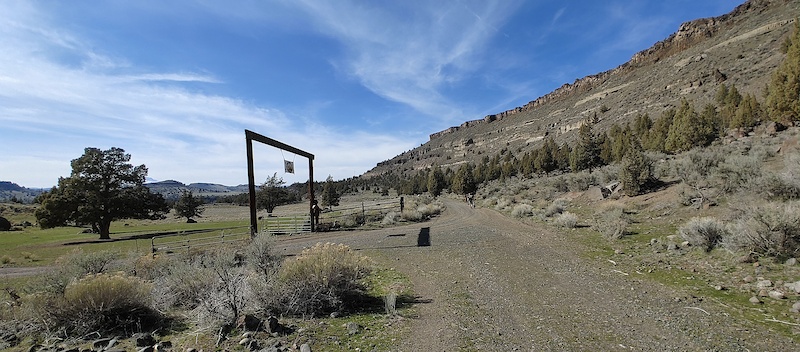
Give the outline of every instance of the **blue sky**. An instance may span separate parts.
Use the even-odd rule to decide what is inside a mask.
[[[151,179],[236,185],[246,183],[245,128],[315,154],[315,179],[323,180],[329,175],[339,179],[360,175],[380,162],[426,142],[433,132],[522,105],[580,77],[611,69],[677,30],[680,23],[697,18],[721,15],[735,8],[742,0],[477,1],[350,1],[346,0],[138,1],[0,1],[0,179],[29,187],[49,187],[70,174],[70,161],[82,155],[84,147],[120,147],[132,155],[132,163],[147,165]],[[257,183],[276,172],[288,183],[307,181],[307,161],[302,157],[258,144],[255,149]],[[295,160],[297,175],[283,173],[282,159]]]

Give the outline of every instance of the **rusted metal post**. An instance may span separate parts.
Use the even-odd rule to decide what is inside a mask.
[[[254,174],[253,157],[252,142],[253,140],[284,150],[306,157],[309,161],[309,211],[313,216],[314,187],[313,172],[313,163],[314,155],[304,151],[246,129],[245,132],[247,144],[248,180],[250,203],[251,231],[251,236],[255,236],[258,231],[256,208],[255,177]],[[314,224],[312,220],[311,230],[314,231]]]
[[[311,222],[310,232],[315,232],[315,226],[316,228],[314,213],[314,208],[313,206],[315,201],[314,190],[313,167],[313,154],[309,159],[309,211]]]
[[[255,237],[258,231],[257,216],[255,181],[252,140],[246,129],[247,156],[248,176],[249,204],[250,208],[250,228],[251,238]]]

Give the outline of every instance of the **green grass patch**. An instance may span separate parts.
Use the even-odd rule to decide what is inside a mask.
[[[249,222],[243,220],[188,224],[171,222],[148,222],[133,220],[112,223],[110,241],[99,241],[99,235],[90,233],[81,233],[82,228],[72,227],[61,227],[49,229],[41,229],[37,227],[29,227],[19,231],[11,231],[0,234],[0,265],[7,267],[40,266],[52,265],[57,258],[67,254],[78,248],[88,252],[101,251],[115,251],[121,253],[134,253],[142,255],[150,252],[151,246],[150,235],[168,232],[178,232],[202,229],[215,231],[203,234],[190,235],[195,237],[208,236],[213,232],[220,233],[221,229],[238,228],[225,231],[232,232],[248,232]]]

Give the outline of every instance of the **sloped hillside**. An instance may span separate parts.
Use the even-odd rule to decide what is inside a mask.
[[[655,118],[666,109],[679,106],[681,100],[686,99],[698,106],[711,102],[720,85],[735,86],[742,93],[752,93],[760,99],[773,71],[784,56],[780,49],[782,43],[792,30],[796,16],[800,11],[800,2],[779,0],[751,0],[735,8],[732,12],[719,17],[695,20],[685,23],[671,36],[638,53],[629,61],[611,70],[579,79],[525,105],[431,134],[430,142],[380,163],[363,176],[367,178],[392,172],[397,175],[408,174],[436,165],[448,167],[494,155],[504,148],[518,155],[540,147],[544,138],[553,136],[558,144],[572,142],[580,125],[589,118],[596,117],[595,131],[605,131],[613,125],[630,122],[639,114],[646,113]]]

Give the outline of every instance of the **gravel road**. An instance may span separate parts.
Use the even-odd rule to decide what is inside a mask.
[[[550,227],[526,225],[488,209],[474,209],[461,202],[445,199],[447,210],[431,222],[379,230],[294,236],[280,242],[278,248],[289,255],[318,242],[333,242],[347,244],[387,266],[397,269],[410,277],[420,301],[410,334],[395,347],[395,351],[444,351],[459,350],[524,351],[625,350],[642,351],[788,351],[797,349],[796,341],[770,331],[766,326],[732,318],[720,303],[692,298],[690,293],[678,291],[648,280],[644,275],[616,270],[611,262],[580,256],[585,248]],[[418,246],[427,236],[430,246]]]

